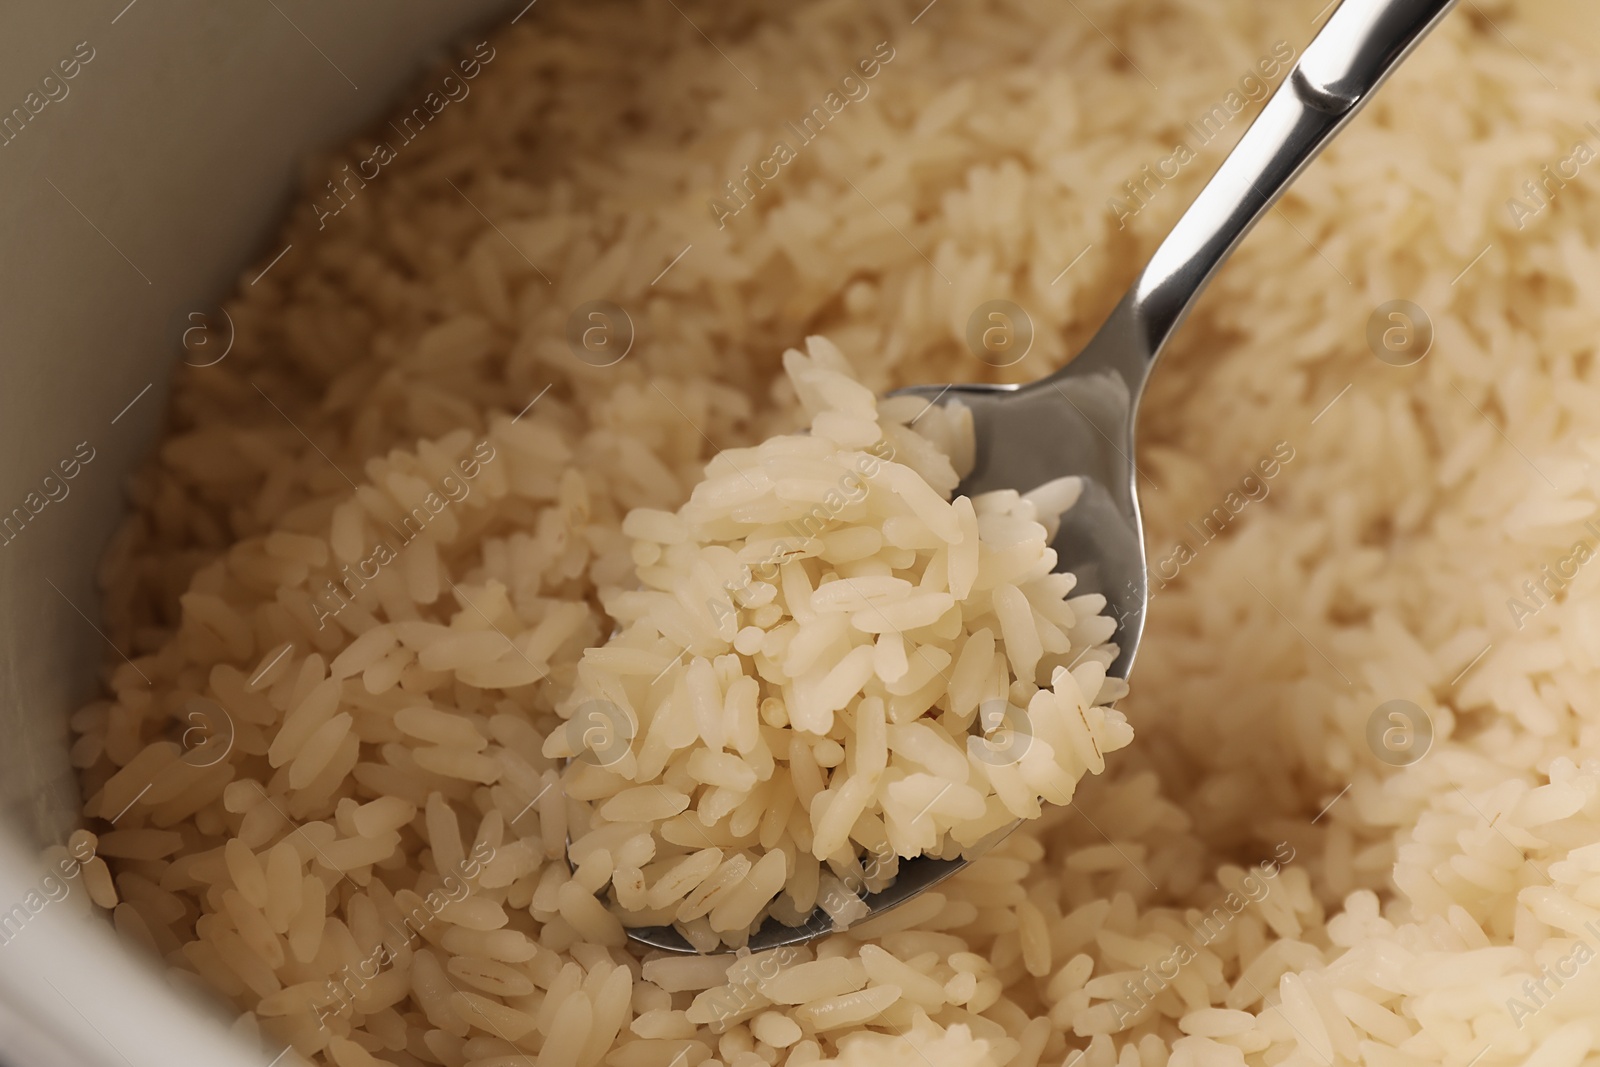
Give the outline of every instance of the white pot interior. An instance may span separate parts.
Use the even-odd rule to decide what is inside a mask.
[[[0,796],[0,1044],[7,1067],[63,1064],[152,1066],[183,1062],[260,1067],[274,1055],[233,1041],[211,1007],[173,990],[87,913],[83,888],[39,867],[40,848],[63,841],[77,821],[78,791],[68,760],[68,715],[89,694],[107,650],[96,623],[95,569],[123,507],[124,481],[155,441],[183,329],[240,281],[242,266],[264,254],[306,152],[337,143],[375,116],[437,50],[500,14],[498,0],[314,3],[286,0],[246,6],[113,1],[88,5],[34,5],[11,9],[0,45],[0,226],[7,255],[0,259],[1,436],[0,503],[6,522],[0,541]]]

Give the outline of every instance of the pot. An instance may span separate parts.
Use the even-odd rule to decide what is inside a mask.
[[[462,0],[446,5],[419,0],[349,0],[336,6],[289,0],[243,5],[106,0],[89,5],[23,5],[10,12],[0,47],[0,308],[0,441],[0,808],[0,1059],[9,1067],[152,1067],[191,1062],[216,1067],[265,1067],[279,1051],[233,1037],[221,1009],[197,994],[170,985],[156,965],[122,943],[88,903],[82,874],[42,865],[41,849],[64,841],[78,823],[79,791],[69,759],[69,715],[96,691],[97,670],[111,652],[97,625],[96,568],[123,511],[125,481],[154,444],[162,422],[167,383],[181,362],[213,359],[228,339],[215,302],[243,281],[242,264],[265,262],[305,153],[342,142],[389,107],[392,96],[462,34],[496,27],[516,14],[497,0]],[[198,325],[211,348],[200,355],[183,335]]]

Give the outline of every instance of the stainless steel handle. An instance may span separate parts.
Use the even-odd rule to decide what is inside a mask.
[[[1456,0],[1345,0],[1310,44],[1251,127],[1162,243],[1100,332],[1079,358],[1120,371],[1135,398],[1168,337],[1178,328],[1213,275],[1246,234],[1438,21],[1454,6]]]

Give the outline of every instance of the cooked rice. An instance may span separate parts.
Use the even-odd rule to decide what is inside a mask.
[[[1117,653],[1103,595],[1068,597],[1076,578],[1057,573],[1049,538],[1081,486],[1065,478],[1023,496],[1012,490],[947,500],[974,453],[970,413],[910,396],[881,402],[854,380],[843,354],[824,338],[785,354],[786,374],[809,419],[809,434],[775,436],[754,447],[720,452],[677,514],[639,509],[625,517],[643,589],[612,591],[603,604],[621,630],[578,662],[576,688],[556,706],[576,726],[549,733],[543,755],[569,761],[562,788],[579,803],[573,857],[607,856],[614,899],[627,926],[675,925],[695,947],[740,946],[767,915],[793,927],[823,909],[842,930],[861,910],[858,895],[890,885],[903,857],[957,855],[1042,812],[1041,802],[1069,804],[1078,781],[1132,736],[1121,714],[1104,706],[1126,692],[1124,683],[1105,674]],[[597,736],[584,728],[591,713],[610,720]]]
[[[1082,341],[1248,118],[1239,114],[1121,228],[1105,203],[1214,111],[1280,39],[1300,46],[1321,3],[1085,7],[1000,0],[875,10],[814,2],[778,13],[728,6],[538,7],[493,42],[498,56],[456,103],[322,229],[307,207],[288,226],[293,252],[229,305],[239,338],[228,360],[174,376],[170,433],[134,486],[133,513],[104,563],[106,629],[138,666],[108,660],[107,695],[74,717],[89,825],[121,855],[84,853],[84,888],[125,934],[243,1011],[240,1028],[323,1064],[789,1064],[1182,1067],[1247,1063],[1568,1067],[1594,1058],[1600,814],[1594,549],[1583,524],[1600,498],[1600,399],[1593,356],[1600,214],[1588,169],[1558,185],[1544,173],[1593,140],[1600,74],[1572,47],[1589,9],[1552,1],[1463,5],[1237,253],[1151,383],[1138,455],[1153,558],[1182,561],[1162,574],[1127,708],[1141,741],[959,876],[894,912],[804,949],[687,959],[635,955],[597,893],[650,844],[637,833],[567,864],[564,842],[587,815],[543,750],[581,658],[613,632],[600,598],[635,587],[636,542],[668,547],[689,535],[671,521],[714,456],[802,425],[778,353],[820,333],[853,355],[867,389],[996,375],[962,346],[971,309],[1002,295],[1027,309],[1036,341],[1010,379],[1037,377]],[[893,54],[857,100],[717,230],[705,201],[869,57]],[[639,336],[625,359],[603,368],[576,357],[563,340],[572,309],[602,297],[627,308]],[[1403,369],[1373,358],[1365,339],[1374,308],[1399,297],[1426,307],[1436,335],[1427,358]],[[1373,711],[1399,699],[1431,719],[1431,749],[1414,763],[1368,746]],[[379,563],[388,524],[421,534]],[[816,774],[844,756],[816,744]]]

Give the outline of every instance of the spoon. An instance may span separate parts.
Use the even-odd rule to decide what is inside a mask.
[[[1320,31],[1246,133],[1165,239],[1094,337],[1065,368],[1033,384],[957,384],[913,386],[894,394],[925,397],[930,405],[958,400],[973,412],[977,464],[957,490],[966,496],[1006,488],[1026,491],[1061,476],[1081,477],[1084,491],[1063,518],[1054,544],[1060,569],[1077,575],[1076,593],[1101,593],[1117,620],[1118,655],[1107,674],[1126,680],[1142,634],[1148,597],[1146,560],[1133,459],[1136,409],[1154,362],[1217,270],[1252,227],[1450,9],[1456,0],[1345,0]],[[901,863],[895,881],[879,892],[860,894],[868,919],[903,903],[950,876],[1015,827],[1011,825],[953,859],[913,858]],[[835,932],[832,919],[819,908],[803,925],[787,927],[770,918],[748,939],[752,953],[802,943]],[[675,928],[660,926],[629,929],[631,940],[678,953],[696,951]]]

